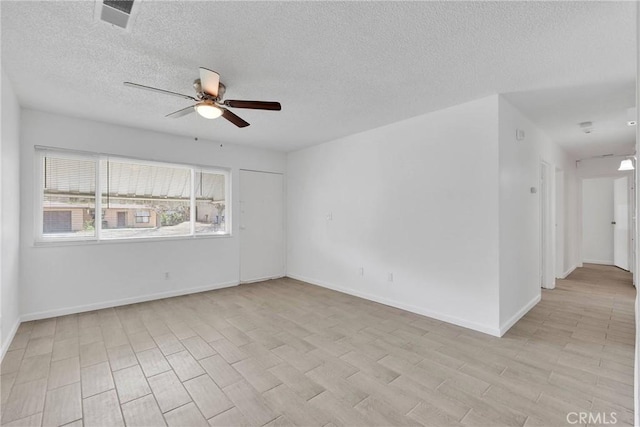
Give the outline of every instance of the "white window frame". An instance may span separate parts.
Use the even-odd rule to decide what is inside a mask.
[[[87,243],[124,242],[168,240],[232,237],[232,221],[231,169],[215,166],[158,161],[125,156],[100,153],[95,153],[39,146],[35,146],[35,153],[36,187],[34,205],[35,245],[50,245],[70,243]],[[101,162],[111,160],[123,163],[130,163],[161,167],[170,167],[190,170],[191,187],[190,192],[190,233],[176,236],[145,236],[117,238],[111,237],[106,238],[102,237],[102,221],[103,220]],[[88,236],[84,237],[74,236],[49,238],[45,236],[43,228],[44,224],[44,160],[46,156],[83,160],[93,160],[95,164],[95,200],[94,204],[95,214],[94,224],[95,236]],[[224,175],[225,179],[225,233],[195,233],[196,222],[195,211],[196,202],[195,185],[195,178],[196,172]]]

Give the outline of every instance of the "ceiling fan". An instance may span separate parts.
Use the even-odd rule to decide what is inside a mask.
[[[221,116],[232,123],[241,128],[249,126],[250,124],[226,108],[228,107],[280,111],[282,106],[278,102],[236,100],[222,100],[227,87],[219,81],[219,74],[214,71],[201,67],[199,67],[200,78],[195,80],[193,84],[196,93],[195,97],[170,91],[129,82],[124,82],[125,86],[148,90],[169,95],[175,96],[194,101],[196,104],[171,113],[165,116],[175,118],[182,117],[195,111],[204,118],[211,119],[217,118]]]

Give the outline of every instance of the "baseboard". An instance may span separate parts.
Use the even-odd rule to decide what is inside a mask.
[[[252,279],[241,281],[240,284],[248,284],[260,282],[270,280],[279,279],[285,277],[282,273],[281,275],[279,275],[271,277],[267,277]]]
[[[594,260],[584,259],[582,264],[587,263],[591,264],[608,265],[614,265],[612,261],[598,260]]]
[[[10,345],[13,340],[21,322],[21,318],[19,317],[18,317],[12,329],[8,335],[9,336],[5,339],[0,348],[0,362],[2,361]]]
[[[535,297],[519,310],[513,316],[500,326],[500,337],[501,337],[530,310],[541,300],[541,294],[539,294]]]
[[[114,307],[166,298],[196,293],[235,286],[239,285],[239,281],[230,281],[201,287],[175,290],[116,300],[58,309],[38,312],[26,314],[21,317],[21,321],[28,321],[54,317],[84,312]]]
[[[563,273],[562,274],[559,278],[558,276],[559,279],[564,279],[570,275],[578,266],[576,265],[574,265],[571,267]]]
[[[375,295],[341,287],[321,281],[298,275],[288,273],[287,277],[336,291],[372,301],[389,306],[397,308],[428,317],[487,334],[493,336],[500,337],[500,330],[489,326],[469,321],[453,316],[448,315],[438,312]]]

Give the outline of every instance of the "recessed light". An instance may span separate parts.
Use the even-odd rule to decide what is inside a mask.
[[[628,121],[627,124],[629,126],[634,126],[638,123],[635,121]]]

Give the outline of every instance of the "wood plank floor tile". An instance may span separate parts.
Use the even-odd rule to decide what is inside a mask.
[[[165,419],[169,427],[183,427],[187,426],[192,427],[208,427],[209,425],[207,421],[198,409],[194,403],[189,403],[185,405],[168,412],[164,414]],[[229,424],[230,427],[233,424]]]
[[[160,350],[156,348],[150,349],[137,353],[138,360],[147,378],[170,370],[171,367]]]
[[[242,379],[244,377],[238,373],[230,364],[219,355],[216,355],[200,360],[200,364],[221,389]]]
[[[250,427],[251,425],[242,412],[235,407],[230,409],[208,420],[208,422],[211,427],[227,427],[231,426],[244,427]]]
[[[51,362],[48,380],[48,388],[49,390],[74,383],[80,382],[80,366],[79,357],[74,357],[57,361]]]
[[[147,330],[143,331],[139,331],[135,333],[129,335],[130,343],[135,353],[137,353],[157,347],[155,342]]]
[[[80,382],[64,386],[48,391],[46,396],[42,423],[46,426],[60,426],[82,418],[82,400]]]
[[[137,365],[138,363],[137,359],[133,350],[129,343],[124,344],[107,348],[107,352],[108,358],[112,371],[115,371],[129,367]]]
[[[79,357],[80,353],[79,350],[79,340],[77,337],[59,341],[55,341],[53,347],[52,361],[56,361],[72,357]]]
[[[228,363],[234,363],[244,359],[248,357],[248,355],[234,344],[230,341],[225,338],[220,339],[215,341],[208,342]]]
[[[53,336],[44,336],[46,337],[32,338],[30,339],[27,346],[25,350],[24,357],[27,358],[29,357],[51,353],[53,349]]]
[[[182,343],[196,360],[199,360],[215,355],[216,351],[203,339],[199,336],[194,336],[182,340]]]
[[[120,403],[122,404],[146,395],[151,393],[151,390],[145,377],[139,365],[130,367],[112,373]]]
[[[106,348],[101,340],[96,342],[89,343],[80,346],[80,359],[81,367],[84,367],[107,361],[108,360]]]
[[[2,360],[2,364],[0,370],[2,375],[13,373],[17,373],[20,368],[25,351],[25,347],[21,349],[18,349],[7,352]]]
[[[502,339],[288,278],[30,322],[21,323],[1,366],[1,425],[57,425],[63,423],[75,427],[98,425],[165,425],[258,426],[313,425],[323,426],[454,425],[565,425],[568,411],[617,412],[620,426],[633,424],[634,325],[634,289],[629,274],[613,267],[585,264],[551,290],[542,290],[542,300],[508,331]]]
[[[46,353],[48,354],[39,355],[27,358],[23,358],[15,380],[15,384],[19,384],[33,381],[38,379],[47,378],[50,371],[50,367],[51,353]]]
[[[6,403],[3,408],[1,417],[2,423],[19,420],[41,412],[43,411],[46,392],[47,382],[46,378],[19,384],[14,384]]]
[[[283,383],[287,385],[290,389],[303,399],[308,400],[325,390],[322,386],[309,379],[309,378],[287,363],[282,363],[282,364],[272,367],[269,371]]]
[[[272,411],[266,403],[261,395],[250,386],[246,381],[242,380],[226,387],[223,390],[226,395],[241,412],[251,425],[263,425],[277,418],[277,414]]]
[[[207,420],[233,407],[234,406],[228,398],[209,376],[205,374],[185,382],[184,385],[193,400],[204,416]]]
[[[111,390],[106,392],[89,397],[83,400],[83,422],[85,427],[117,427],[125,425],[123,419],[121,410],[115,390]]]
[[[337,398],[345,402],[351,406],[354,406],[369,396],[369,392],[360,389],[350,383],[338,373],[323,365],[305,373],[305,375],[318,385],[329,391]]]
[[[148,395],[136,399],[122,405],[122,412],[127,426],[152,426],[156,427],[165,426],[166,423],[156,401],[152,395]],[[188,424],[182,424],[185,426]]]
[[[285,415],[294,425],[303,426],[323,426],[332,420],[331,414],[319,410],[297,395],[284,384],[282,384],[264,393],[263,396],[268,405],[276,412]]]
[[[273,388],[281,384],[281,381],[258,363],[254,358],[248,358],[237,362],[232,365],[234,369],[240,373],[245,379],[248,382],[259,392],[264,392]]]
[[[101,363],[82,368],[81,369],[82,392],[83,398],[85,398],[114,388],[114,384],[111,371],[108,362]]]
[[[205,373],[205,372],[201,366],[187,350],[172,354],[166,357],[167,360],[177,375],[179,379],[183,382],[201,375]]]
[[[29,427],[40,426],[42,422],[42,412],[35,414],[28,417],[17,420],[7,423],[2,423],[3,427]]]
[[[151,388],[160,408],[163,413],[169,411],[185,404],[191,401],[191,398],[176,375],[173,371],[168,371],[148,378],[148,382]]]

